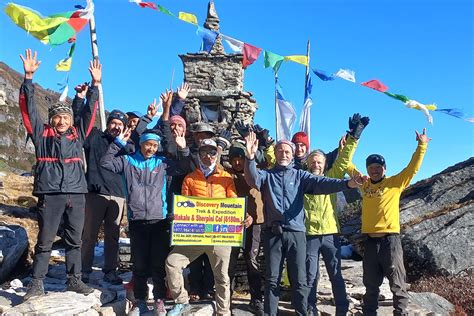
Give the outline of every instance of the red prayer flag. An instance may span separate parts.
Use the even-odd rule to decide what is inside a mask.
[[[250,65],[255,62],[258,58],[259,54],[260,54],[262,49],[251,45],[246,43],[244,43],[243,51],[243,60],[242,65],[243,63],[243,68],[246,69],[248,65]]]
[[[377,80],[372,80],[365,82],[361,83],[361,85],[368,87],[381,92],[386,92],[388,89],[388,87],[384,85],[384,84]]]
[[[156,10],[158,9],[155,3],[151,2],[139,2],[138,5],[142,8],[150,8]]]

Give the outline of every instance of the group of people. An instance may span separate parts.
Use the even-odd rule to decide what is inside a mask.
[[[90,63],[91,84],[78,85],[72,105],[60,102],[51,105],[48,111],[48,122],[43,122],[35,105],[32,78],[40,63],[35,53],[28,49],[23,60],[25,78],[20,90],[20,107],[25,127],[35,146],[37,160],[33,193],[39,198],[38,218],[39,232],[35,251],[32,276],[24,300],[44,294],[43,281],[47,273],[52,244],[62,218],[66,256],[67,290],[88,295],[94,290],[88,285],[94,258],[94,250],[100,227],[104,227],[104,281],[120,285],[124,282],[117,274],[120,223],[126,209],[132,253],[134,305],[128,315],[139,315],[147,312],[148,278],[153,280],[154,314],[159,315],[182,315],[190,310],[190,298],[182,271],[197,259],[206,256],[213,274],[217,315],[231,315],[232,282],[241,248],[224,246],[170,246],[170,229],[173,218],[173,195],[220,198],[247,197],[247,212],[242,224],[246,229],[244,253],[251,296],[250,308],[257,315],[277,315],[282,272],[285,259],[292,292],[292,304],[297,315],[317,315],[317,290],[319,255],[323,258],[332,286],[338,316],[348,313],[349,303],[341,270],[341,243],[336,198],[336,192],[358,189],[362,197],[362,232],[366,237],[363,264],[363,280],[366,290],[363,300],[363,314],[377,315],[379,289],[384,277],[388,277],[394,297],[394,315],[404,315],[408,304],[399,223],[399,197],[420,167],[429,139],[424,131],[416,134],[418,145],[408,166],[396,176],[387,177],[385,158],[374,153],[366,158],[367,177],[363,175],[351,161],[363,131],[370,119],[356,114],[349,118],[348,131],[335,150],[327,154],[319,149],[311,151],[308,136],[303,132],[296,133],[291,140],[273,141],[267,129],[238,122],[235,126],[239,136],[232,135],[231,129],[216,131],[208,123],[194,123],[190,130],[181,114],[190,87],[184,83],[175,93],[167,90],[161,94],[163,113],[154,127],[148,128],[157,112],[156,101],[149,105],[146,114],[114,110],[109,114],[105,131],[93,127],[97,106],[98,90],[102,77],[102,66],[96,59]],[[265,277],[261,276],[257,258],[262,240],[265,262]],[[167,313],[164,304],[168,291],[175,304]],[[228,152],[228,167],[224,168],[224,152]],[[262,297],[262,278],[265,284]],[[87,168],[85,173],[83,151]]]

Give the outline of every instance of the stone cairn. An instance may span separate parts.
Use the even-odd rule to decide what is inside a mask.
[[[189,125],[199,122],[207,122],[217,131],[224,129],[231,130],[235,138],[239,135],[233,126],[238,120],[247,123],[253,123],[254,114],[258,108],[256,100],[252,98],[252,93],[243,90],[243,83],[244,71],[242,67],[243,54],[226,54],[219,35],[210,53],[206,52],[192,53],[180,55],[184,68],[184,79],[189,85],[191,89],[186,100],[183,115]],[[210,30],[219,31],[219,20],[213,1],[208,4],[207,18],[203,26]]]

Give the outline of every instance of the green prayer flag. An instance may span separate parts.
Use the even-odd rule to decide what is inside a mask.
[[[160,11],[165,14],[169,15],[170,16],[174,16],[174,14],[172,13],[167,9],[162,6],[157,4],[157,6],[159,10]]]
[[[403,95],[398,94],[394,94],[387,92],[383,92],[387,95],[393,98],[403,102],[404,103],[408,102],[409,101],[411,100],[407,97]]]
[[[264,52],[264,66],[265,68],[272,67],[275,73],[277,73],[281,65],[284,60],[284,57],[266,50]]]

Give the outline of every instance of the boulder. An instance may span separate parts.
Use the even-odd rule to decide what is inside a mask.
[[[99,307],[101,304],[99,299],[94,295],[85,296],[74,292],[54,292],[43,295],[45,296],[34,297],[6,311],[3,315],[8,316],[29,314],[30,315],[99,315],[99,313],[93,309],[95,307]]]
[[[6,226],[0,226],[0,283],[4,282],[17,265],[20,259],[23,255],[28,247],[28,239],[26,230],[22,227],[17,225],[10,225]]]
[[[451,315],[451,313],[454,309],[454,305],[442,297],[434,293],[417,293],[409,292],[409,299],[411,303],[421,306],[426,310],[428,310],[438,315]]]

